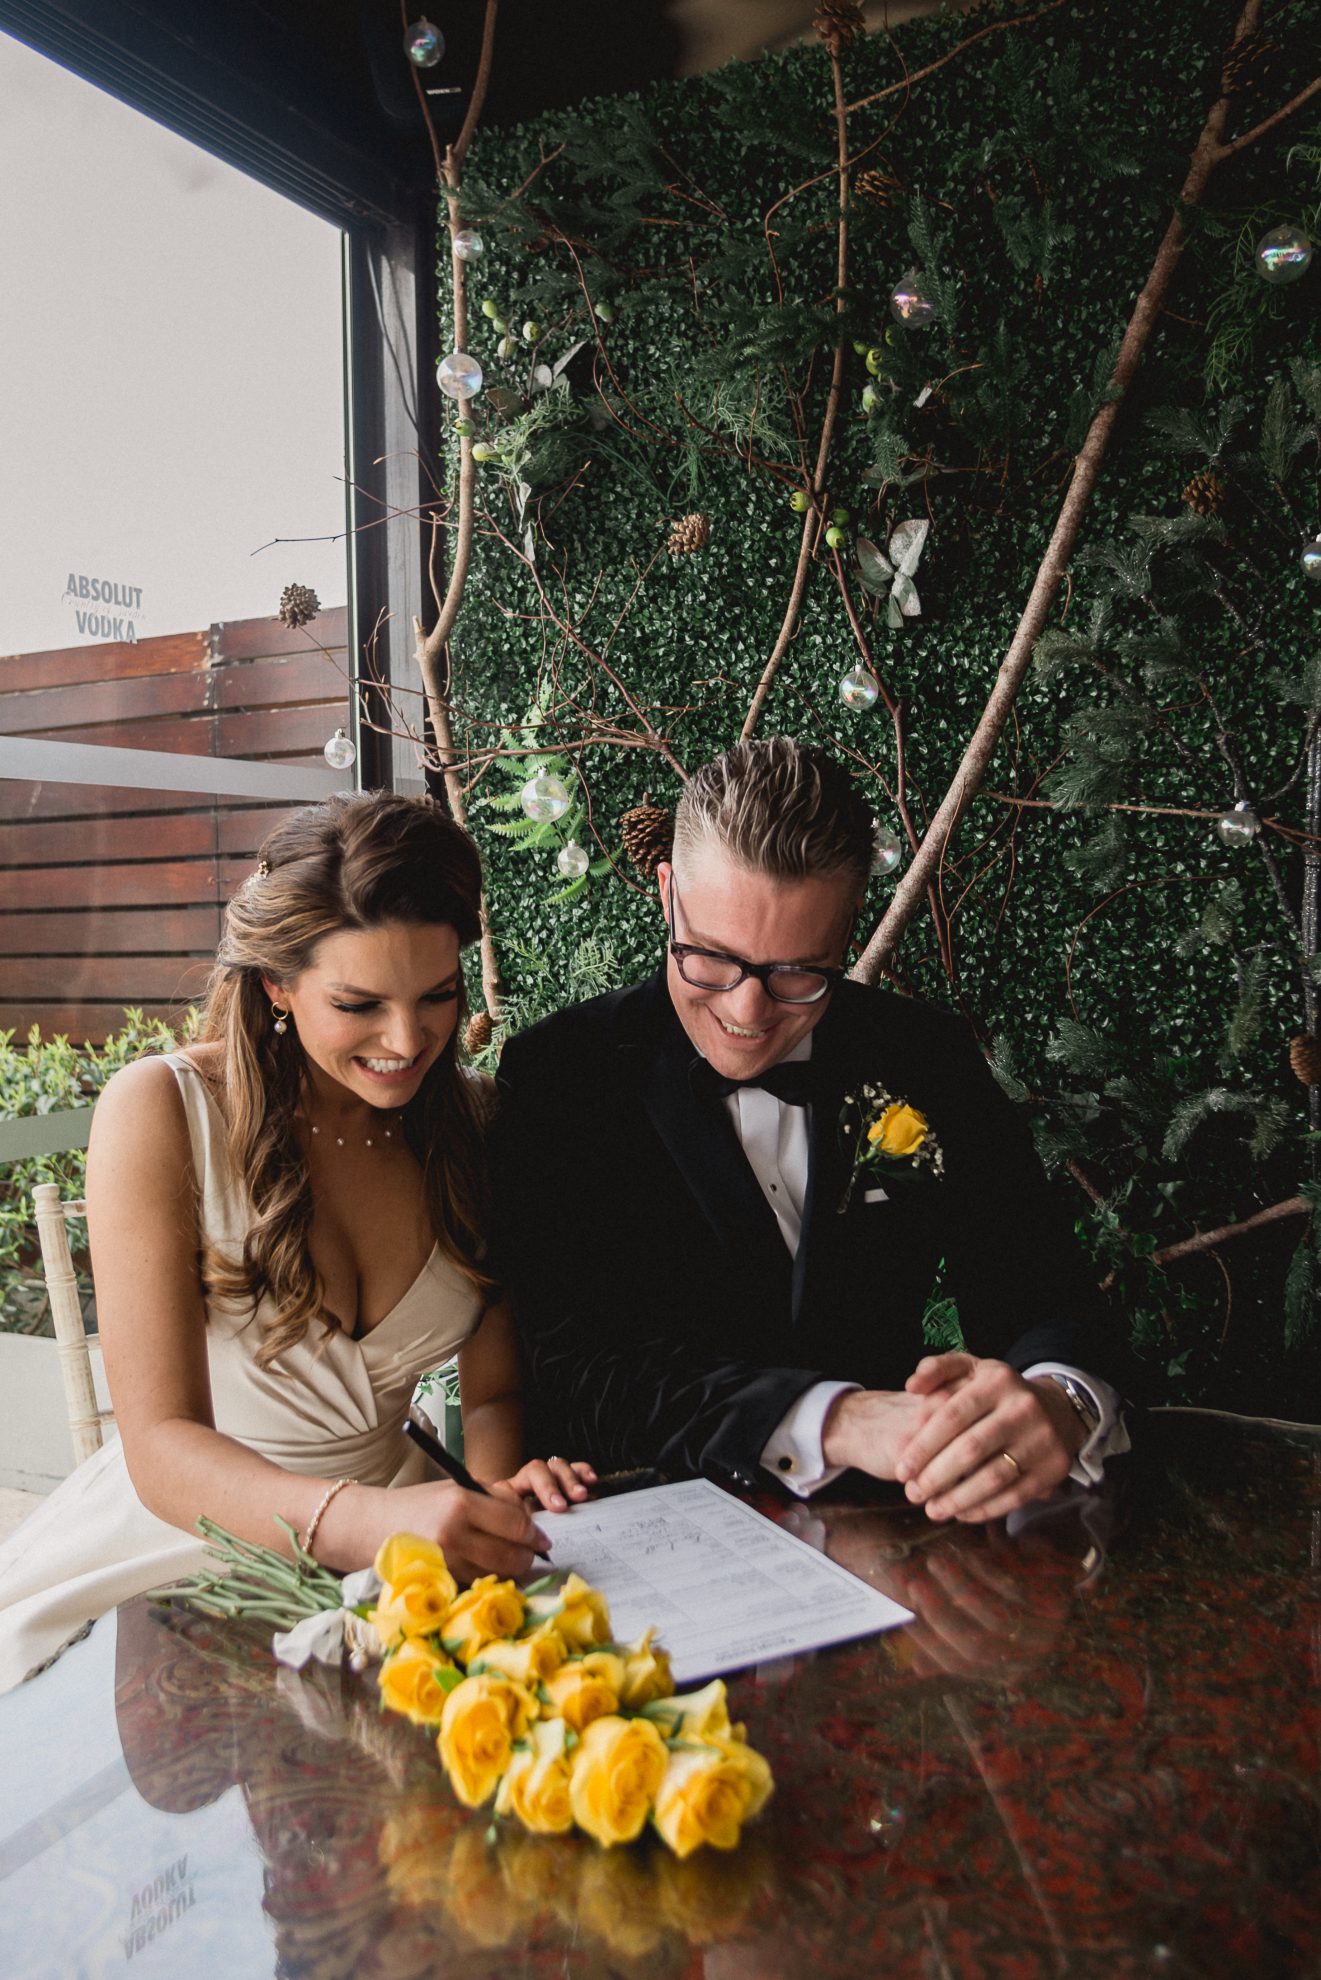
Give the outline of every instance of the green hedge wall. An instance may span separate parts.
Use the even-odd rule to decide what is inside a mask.
[[[1304,1217],[1163,1272],[1151,1252],[1314,1187],[1312,1124],[1287,1044],[1307,1023],[1296,918],[1302,885],[1299,839],[1268,829],[1243,851],[1221,845],[1210,817],[1095,808],[1123,804],[1217,814],[1247,788],[1272,824],[1306,826],[1307,778],[1294,782],[1317,701],[1320,591],[1300,569],[1302,540],[1317,531],[1318,266],[1287,287],[1268,287],[1252,265],[1259,234],[1285,221],[1320,232],[1321,131],[1314,103],[1218,172],[1117,433],[1052,625],[1065,636],[1029,681],[946,877],[956,975],[942,971],[929,920],[911,924],[899,962],[907,985],[972,1017],[1012,1090],[1038,1109],[1044,1153],[1170,1395],[1316,1409],[1312,1240]],[[733,741],[785,611],[800,532],[788,499],[814,461],[836,335],[836,129],[829,57],[812,46],[477,138],[467,165],[463,212],[486,248],[471,270],[471,346],[486,370],[478,541],[454,648],[454,708],[514,1023],[655,965],[662,939],[654,898],[616,876],[620,814],[644,795],[672,805],[679,781],[657,753],[604,741],[567,754],[595,876],[564,899],[552,833],[520,841],[513,795],[524,772],[484,753],[539,708],[538,746],[581,740],[592,722],[637,727],[619,682],[690,768]],[[918,821],[938,803],[994,680],[1056,517],[1065,481],[1203,124],[1238,10],[1155,0],[1144,6],[991,7],[862,38],[842,54],[842,81],[848,112],[851,175],[844,396],[827,475],[830,505],[849,509],[846,573],[881,675],[906,712],[908,791]],[[859,655],[824,548],[761,728],[827,741],[871,783],[877,816],[894,828],[895,735],[884,709],[848,712],[836,686]],[[1311,1],[1275,9],[1269,42],[1241,65],[1230,130],[1246,131],[1310,79],[1320,8]],[[908,516],[932,523],[916,579],[922,611],[896,631],[860,578],[854,536],[879,544]],[[892,324],[888,295],[915,264],[941,311],[925,332]],[[671,557],[663,546],[674,518],[692,511],[710,522],[707,548]],[[1218,480],[1219,515],[1201,518],[1183,491],[1204,470]],[[892,883],[877,881],[867,908],[874,922]],[[925,80],[915,73],[977,36]]]

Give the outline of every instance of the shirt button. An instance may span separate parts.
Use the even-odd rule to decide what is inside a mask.
[[[788,1455],[783,1455],[778,1460],[778,1468],[783,1472],[792,1472],[794,1469],[794,1461],[792,1457]]]

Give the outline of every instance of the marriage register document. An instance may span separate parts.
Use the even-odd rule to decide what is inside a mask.
[[[555,1571],[574,1571],[606,1596],[615,1642],[628,1643],[651,1626],[671,1657],[674,1680],[681,1685],[760,1662],[876,1633],[913,1619],[908,1611],[707,1480],[701,1479],[621,1494],[553,1515],[538,1508],[537,1520],[550,1541]]]

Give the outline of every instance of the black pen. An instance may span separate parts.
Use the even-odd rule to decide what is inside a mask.
[[[403,1421],[403,1430],[452,1481],[465,1490],[485,1496],[493,1496],[466,1468],[463,1464],[449,1453],[434,1434],[426,1429],[413,1417],[409,1416]],[[552,1557],[544,1550],[534,1549],[536,1558],[549,1563]]]

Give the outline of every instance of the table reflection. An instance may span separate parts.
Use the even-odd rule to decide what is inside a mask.
[[[792,1531],[915,1612],[909,1627],[738,1674],[730,1704],[776,1772],[777,1793],[738,1851],[675,1861],[658,1843],[604,1853],[587,1839],[498,1834],[452,1799],[426,1731],[379,1710],[371,1676],[274,1666],[265,1629],[226,1625],[144,1600],[128,1606],[0,1707],[0,1766],[16,1784],[9,1821],[0,1818],[0,1971],[21,1980],[77,1980],[113,1972],[228,1980],[410,1980],[410,1976],[637,1976],[637,1980],[832,1980],[881,1972],[921,1980],[1050,1975],[1290,1976],[1321,1969],[1321,1626],[1321,1440],[1164,1425],[1161,1464],[1134,1485],[1127,1508],[1108,1496],[1071,1496],[1006,1526],[936,1529],[894,1495],[834,1493],[773,1511]]]

